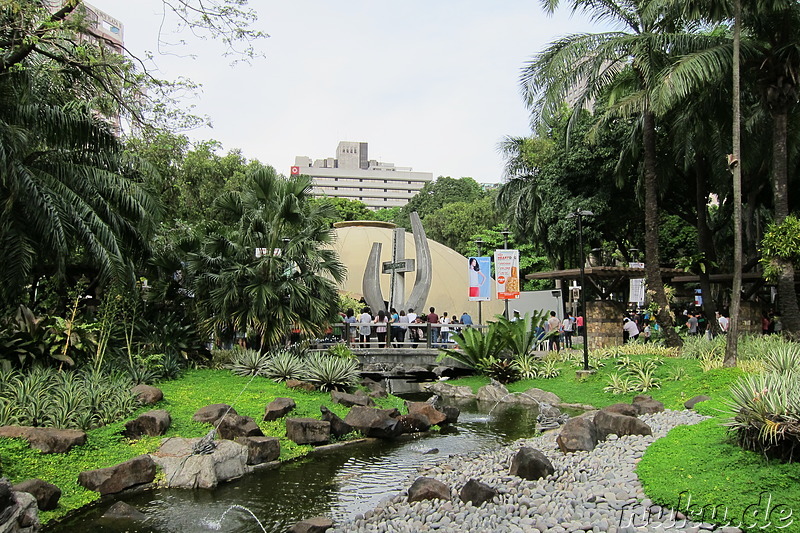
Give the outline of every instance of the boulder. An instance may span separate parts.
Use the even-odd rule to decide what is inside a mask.
[[[49,511],[56,508],[62,493],[59,487],[53,484],[44,481],[40,479],[30,479],[14,485],[13,490],[19,492],[25,492],[34,496],[39,510],[44,511]]]
[[[347,407],[359,406],[370,407],[374,407],[375,403],[370,397],[365,394],[352,394],[336,391],[331,391],[330,395],[333,402],[338,403]]]
[[[323,516],[319,516],[309,519],[303,520],[295,524],[289,529],[289,533],[323,533],[334,526],[333,520]]]
[[[514,394],[510,394],[506,387],[500,383],[491,379],[491,383],[480,388],[477,394],[477,400],[489,403],[508,402],[515,402]]]
[[[329,422],[331,434],[336,437],[340,437],[353,431],[353,428],[338,416],[334,413],[324,406],[320,406],[320,410],[322,414],[321,420]]]
[[[308,391],[312,391],[316,390],[316,386],[311,383],[294,379],[288,379],[285,383],[286,387],[290,389],[296,389]]]
[[[401,430],[398,426],[397,418],[391,415],[398,410],[386,410],[360,406],[354,406],[350,410],[344,420],[345,423],[369,437],[382,438],[392,438],[398,436]]]
[[[100,517],[109,520],[120,520],[143,521],[147,518],[146,515],[134,507],[122,501],[118,501],[109,507],[105,513]]]
[[[236,437],[235,442],[247,447],[248,454],[247,461],[247,465],[255,465],[277,460],[280,454],[280,440],[275,437],[257,437]]]
[[[273,421],[281,418],[296,408],[296,403],[292,398],[278,397],[268,404],[265,409],[265,414],[263,418],[264,421]]]
[[[460,491],[460,499],[464,502],[470,502],[477,507],[488,501],[492,501],[494,497],[499,494],[497,490],[486,484],[478,481],[474,479],[470,479]]]
[[[388,393],[385,390],[381,389],[382,390],[370,391],[368,394],[369,398],[373,399],[378,398],[384,398],[388,397]]]
[[[476,397],[475,393],[473,393],[472,388],[468,386],[454,386],[444,382],[435,382],[424,386],[425,390],[443,397],[448,397],[468,399],[475,399]]]
[[[123,434],[126,438],[133,439],[137,439],[144,435],[149,436],[155,436],[164,435],[171,424],[171,418],[169,413],[165,410],[152,410],[140,415],[135,419],[125,423],[125,429]]]
[[[627,416],[631,416],[635,417],[639,415],[639,410],[635,406],[631,404],[621,403],[617,403],[606,407],[600,410],[608,412],[615,413]]]
[[[55,453],[66,453],[74,446],[79,446],[85,444],[86,440],[86,433],[80,430],[66,429],[44,428],[21,426],[4,426],[0,428],[0,437],[13,438],[23,438],[27,440],[32,448],[38,449],[46,454]]]
[[[522,447],[513,458],[509,474],[514,475],[529,480],[535,480],[543,478],[554,473],[555,469],[547,457],[540,451],[536,449],[527,447]]]
[[[552,405],[561,404],[561,399],[556,394],[537,388],[531,388],[518,395],[518,401],[521,403],[536,403],[540,404],[545,403]]]
[[[447,416],[446,420],[441,424],[447,424],[456,423],[460,415],[460,409],[457,407],[449,405],[445,405],[439,409]]]
[[[408,490],[408,501],[410,502],[437,499],[450,500],[451,498],[450,488],[443,483],[433,478],[423,477],[418,477]]]
[[[396,419],[400,432],[404,434],[411,433],[419,433],[428,431],[430,429],[430,425],[424,416],[402,415]]]
[[[298,444],[322,444],[330,441],[331,429],[331,424],[326,421],[318,420],[311,418],[290,418],[286,420],[286,435],[288,439]]]
[[[230,406],[226,404],[212,404],[198,410],[193,416],[193,421],[214,424],[222,417],[227,414],[237,415],[238,413]]]
[[[592,451],[595,447],[598,441],[597,434],[597,430],[592,419],[584,417],[576,417],[568,420],[563,426],[559,435],[556,440],[562,452],[569,453],[580,451]]]
[[[364,379],[361,384],[365,386],[370,390],[369,396],[374,398],[375,397],[384,397],[388,396],[387,392],[385,388],[381,383],[374,381],[370,379]]]
[[[619,436],[632,435],[651,435],[653,430],[644,422],[638,418],[601,410],[597,412],[594,418],[594,424],[597,430],[597,434],[598,440],[605,440],[609,434],[615,434]]]
[[[221,418],[218,422],[217,430],[218,434],[221,439],[233,440],[238,437],[257,436],[264,436],[262,431],[251,417],[242,416],[237,414],[229,414]]]
[[[661,412],[665,410],[663,403],[655,400],[650,395],[637,395],[633,400],[633,404],[638,410],[639,414],[649,414]]]
[[[34,533],[40,531],[40,523],[38,518],[37,501],[33,495],[27,492],[14,492],[9,482],[4,478],[0,480],[0,531],[4,533]]]
[[[152,405],[157,403],[163,399],[163,393],[159,388],[144,384],[140,384],[131,388],[131,391],[136,397],[139,402],[145,405]]]
[[[710,396],[703,395],[699,395],[687,400],[684,404],[685,409],[693,409],[696,404],[706,401],[711,400]]]
[[[560,417],[562,413],[560,409],[551,405],[545,403],[540,405],[540,415],[547,418],[556,418]]]
[[[112,467],[80,472],[78,479],[78,483],[85,488],[98,492],[102,495],[116,493],[133,486],[151,482],[155,479],[156,465],[150,455],[141,455]]]
[[[427,402],[407,402],[408,414],[415,417],[420,418],[424,417],[425,421],[427,421],[428,425],[438,425],[447,420],[447,415],[441,411],[437,410],[434,406]]]
[[[168,438],[163,440],[159,450],[152,455],[153,459],[164,472],[167,488],[185,488],[189,489],[202,488],[206,489],[216,487],[218,483],[238,478],[247,472],[248,447],[229,440],[222,440],[214,441],[216,447],[211,454],[192,455],[194,446],[201,438]]]

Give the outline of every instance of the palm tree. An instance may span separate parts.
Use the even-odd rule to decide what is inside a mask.
[[[337,296],[336,282],[343,281],[345,270],[337,255],[330,247],[334,235],[327,221],[333,216],[332,209],[328,204],[310,202],[311,181],[306,177],[281,178],[271,167],[263,167],[251,174],[244,190],[225,194],[217,202],[222,220],[230,223],[212,228],[194,242],[196,248],[188,256],[188,273],[195,296],[202,328],[220,338],[230,337],[237,332],[252,332],[261,337],[263,350],[283,341],[291,325],[307,334],[320,335],[336,314]]]
[[[0,171],[3,177],[0,187],[0,246],[4,259],[4,267],[0,273],[0,300],[4,303],[15,302],[33,275],[64,274],[67,265],[85,259],[101,278],[123,275],[127,261],[145,251],[158,211],[156,202],[132,179],[138,172],[137,161],[125,153],[109,126],[94,116],[88,106],[74,100],[69,90],[55,82],[41,65],[31,65],[27,68],[0,75]]]
[[[586,11],[595,19],[619,24],[627,30],[588,34],[573,34],[555,41],[525,67],[521,79],[523,92],[536,120],[547,122],[567,100],[574,97],[573,119],[577,121],[580,111],[602,97],[608,97],[610,104],[605,116],[637,117],[640,121],[643,155],[646,267],[648,288],[659,308],[657,316],[668,345],[675,346],[682,344],[675,330],[661,275],[658,237],[659,197],[659,183],[656,138],[656,117],[651,104],[651,92],[661,81],[660,74],[674,59],[674,55],[686,43],[685,32],[679,31],[678,18],[663,10],[655,0],[611,0],[600,2],[588,0],[571,0],[572,11]],[[550,13],[560,4],[559,0],[542,0],[544,6]]]

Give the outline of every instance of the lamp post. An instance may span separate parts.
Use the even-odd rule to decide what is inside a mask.
[[[479,238],[474,241],[477,247],[477,256],[480,257],[482,253],[482,246],[484,242],[482,239]],[[478,299],[478,325],[482,324],[482,301]]]
[[[504,249],[508,250],[508,236],[510,235],[510,231],[508,229],[504,229],[501,233],[503,235],[504,241]],[[508,299],[504,299],[505,311],[505,316],[507,320],[509,317],[509,304]]]
[[[588,360],[588,325],[586,315],[586,295],[585,272],[585,262],[582,235],[583,226],[582,225],[582,217],[595,216],[591,211],[579,209],[566,215],[567,218],[577,218],[578,233],[579,239],[580,282],[581,286],[580,294],[581,306],[581,314],[583,321],[583,356],[584,364],[583,371],[586,372],[590,371]]]

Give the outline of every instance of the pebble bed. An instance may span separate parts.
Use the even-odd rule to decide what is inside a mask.
[[[714,530],[715,525],[688,522],[682,514],[654,506],[644,493],[634,469],[648,446],[676,426],[697,423],[707,418],[692,411],[668,411],[639,417],[654,431],[652,436],[611,436],[590,452],[563,454],[556,444],[557,430],[535,438],[521,439],[511,445],[474,455],[449,457],[434,465],[421,468],[417,476],[433,477],[451,488],[451,501],[433,500],[408,503],[406,491],[383,500],[376,508],[345,523],[337,524],[332,532],[415,532],[428,531],[451,532],[507,532],[556,533],[590,531],[595,532],[628,533],[653,531],[670,532],[698,532]],[[512,458],[522,446],[541,450],[553,464],[555,473],[542,479],[530,481],[508,474]],[[460,500],[459,491],[469,479],[475,479],[493,487],[500,495],[478,507]],[[738,528],[727,527],[716,530],[721,533],[738,533]]]

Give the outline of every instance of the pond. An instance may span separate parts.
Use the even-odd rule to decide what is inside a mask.
[[[418,467],[439,461],[442,456],[473,453],[534,435],[537,413],[535,407],[504,404],[486,405],[473,402],[455,403],[462,411],[457,424],[432,434],[394,441],[371,441],[321,452],[270,470],[263,470],[210,490],[160,489],[125,495],[93,506],[45,530],[54,532],[83,531],[118,533],[125,532],[185,532],[222,531],[226,532],[261,531],[255,516],[268,533],[284,532],[297,521],[324,514],[337,522],[352,518],[373,508],[384,498],[407,488]],[[125,501],[147,515],[145,522],[109,521],[100,517],[117,500]],[[254,516],[239,508],[230,509],[233,505],[246,507]],[[425,397],[403,395],[409,399],[419,400]]]

